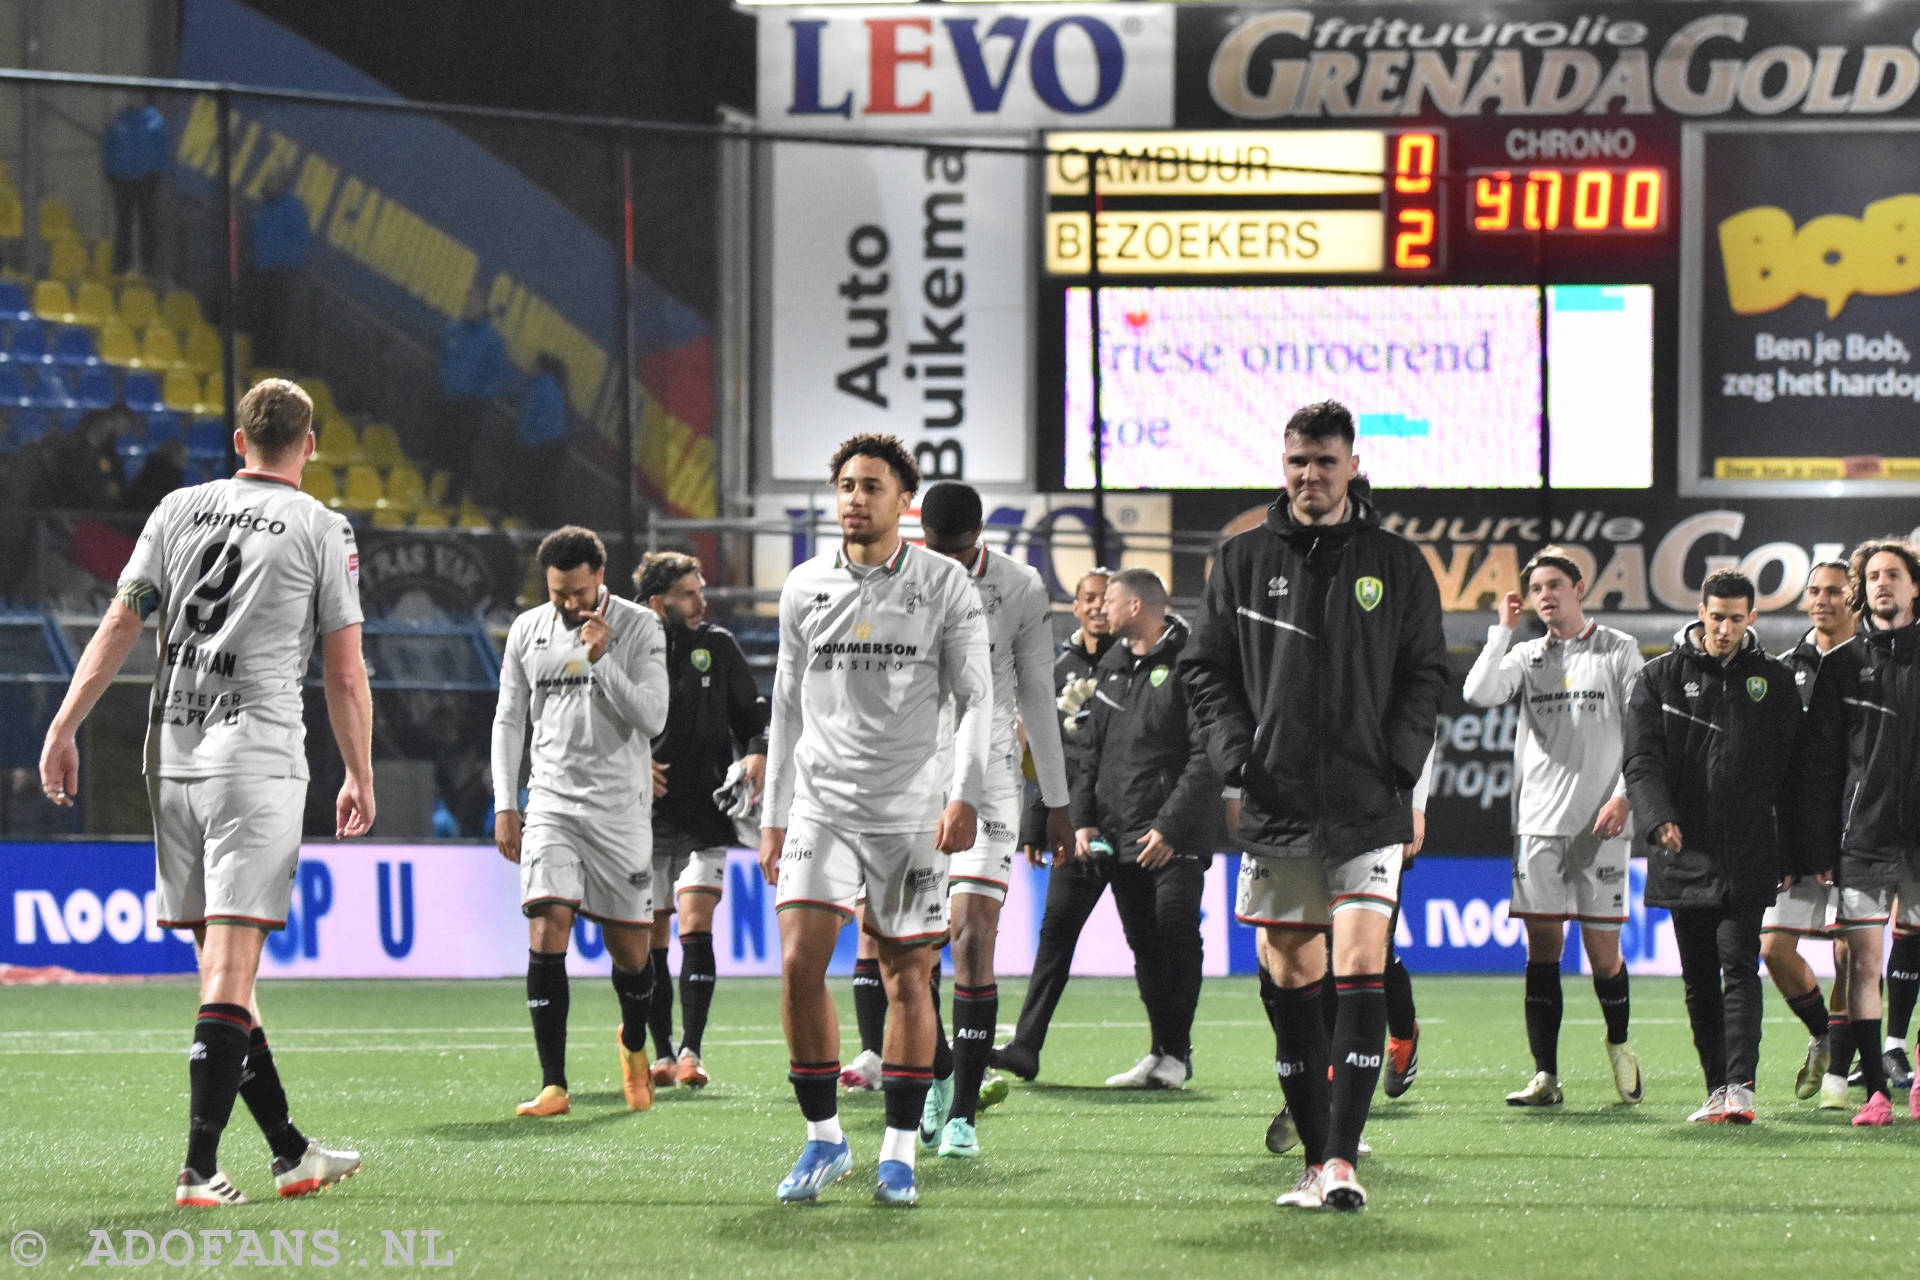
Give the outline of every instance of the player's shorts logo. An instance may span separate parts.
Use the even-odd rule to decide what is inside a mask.
[[[1371,612],[1380,604],[1384,596],[1384,583],[1376,576],[1363,576],[1356,580],[1354,589],[1356,600],[1364,611]]]
[[[1765,698],[1768,687],[1768,681],[1763,677],[1755,676],[1747,678],[1746,685],[1746,690],[1751,700],[1757,703]]]
[[[650,881],[650,872],[633,872],[627,877],[631,887],[638,888],[646,887]]]
[[[696,670],[703,673],[709,671],[711,664],[711,655],[709,650],[701,648],[693,651],[690,656],[691,663]]]
[[[1162,665],[1154,668],[1149,675],[1151,687],[1159,688],[1165,682],[1169,674],[1169,667]]]

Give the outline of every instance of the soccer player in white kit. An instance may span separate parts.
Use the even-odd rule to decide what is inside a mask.
[[[272,1174],[281,1197],[308,1195],[359,1170],[357,1152],[327,1150],[295,1128],[258,1015],[254,984],[266,933],[285,927],[298,858],[308,777],[301,689],[316,635],[321,641],[328,716],[347,771],[336,805],[337,836],[364,835],[374,819],[370,692],[361,653],[356,541],[346,520],[299,490],[300,474],[314,447],[309,398],[291,382],[269,378],[241,399],[234,445],[247,463],[234,477],[168,493],[149,518],[45,741],[40,767],[43,790],[58,804],[71,806],[78,782],[77,731],[136,643],[146,617],[155,616],[158,654],[144,764],[155,829],[158,924],[194,931],[201,973],[201,1002],[189,1053],[190,1135],[175,1204],[194,1207],[234,1206],[248,1200],[218,1164],[218,1145],[237,1094],[244,1098],[273,1150]]]
[[[1037,571],[983,545],[983,505],[977,491],[960,482],[944,482],[931,487],[921,502],[921,519],[927,548],[960,563],[974,587],[987,624],[993,692],[987,779],[973,847],[954,854],[949,863],[948,914],[954,970],[953,1042],[945,1079],[937,1064],[920,1125],[920,1140],[947,1158],[971,1158],[980,1154],[975,1125],[999,1010],[993,960],[999,921],[1013,867],[1024,795],[1019,725],[1024,724],[1043,803],[1048,807],[1048,842],[1056,857],[1067,857],[1073,845],[1063,747],[1052,687],[1054,650],[1049,597]]]
[[[987,769],[992,695],[986,627],[972,583],[958,563],[905,542],[897,528],[919,485],[918,468],[898,439],[862,434],[844,442],[831,461],[844,547],[798,566],[788,576],[779,601],[781,640],[773,694],[760,862],[768,883],[776,884],[782,946],[783,1022],[790,1052],[790,1079],[807,1125],[807,1144],[776,1195],[784,1202],[813,1201],[821,1188],[851,1172],[851,1154],[837,1117],[839,1028],[824,976],[839,933],[865,885],[865,928],[880,942],[880,970],[894,1014],[886,1031],[882,1076],[886,1118],[875,1199],[890,1206],[915,1203],[915,1136],[931,1081],[936,1027],[930,983],[946,935],[947,856],[973,847]],[[955,754],[951,777],[938,777],[940,708],[950,695],[956,704]]]
[[[1521,695],[1521,724],[1515,745],[1515,859],[1510,915],[1525,921],[1528,953],[1524,1012],[1537,1073],[1526,1087],[1507,1096],[1510,1106],[1552,1106],[1562,1103],[1556,1055],[1563,1004],[1560,971],[1566,921],[1578,921],[1607,1030],[1605,1040],[1616,1090],[1626,1103],[1638,1103],[1644,1094],[1637,1055],[1629,1039],[1629,980],[1619,946],[1619,929],[1627,917],[1628,806],[1623,775],[1624,717],[1631,688],[1644,662],[1633,637],[1587,619],[1582,608],[1586,587],[1578,561],[1564,549],[1548,545],[1527,562],[1520,579],[1527,598],[1509,592],[1463,688],[1467,703],[1493,708]],[[1531,604],[1549,634],[1513,646],[1513,633],[1524,604]]]
[[[523,912],[529,920],[527,999],[544,1080],[537,1097],[516,1107],[518,1115],[551,1116],[569,1111],[565,1059],[570,990],[565,963],[576,914],[600,925],[612,963],[612,982],[623,1013],[616,1045],[622,1068],[624,1097],[631,1111],[650,1109],[654,1088],[645,1047],[653,985],[649,943],[653,917],[651,740],[665,726],[669,704],[664,631],[650,609],[610,594],[604,583],[606,551],[597,534],[569,525],[549,533],[537,550],[551,600],[516,617],[506,640],[492,738],[496,847],[521,870]],[[519,777],[529,716],[533,727],[529,800],[524,821],[520,809]]]

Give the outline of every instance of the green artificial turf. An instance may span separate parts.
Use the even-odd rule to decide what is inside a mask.
[[[811,1207],[780,1207],[771,1195],[804,1136],[787,1082],[773,981],[722,980],[706,1051],[716,1082],[704,1092],[666,1091],[647,1115],[623,1109],[612,1043],[617,1006],[604,980],[574,982],[570,1117],[516,1120],[511,1106],[534,1092],[538,1077],[519,982],[280,982],[262,985],[261,1004],[297,1121],[311,1135],[362,1151],[366,1171],[322,1196],[275,1202],[263,1140],[238,1104],[222,1158],[255,1205],[189,1214],[171,1208],[171,1183],[184,1147],[187,1034],[196,994],[186,983],[0,990],[0,1054],[7,1098],[0,1134],[0,1229],[44,1235],[50,1252],[34,1275],[80,1268],[96,1228],[111,1232],[228,1229],[228,1264],[252,1229],[272,1256],[271,1230],[338,1231],[341,1266],[389,1268],[383,1232],[436,1230],[447,1276],[1227,1276],[1319,1273],[1379,1277],[1774,1275],[1903,1273],[1920,1253],[1912,1206],[1920,1136],[1899,1096],[1892,1130],[1860,1131],[1790,1095],[1805,1036],[1770,991],[1757,1126],[1684,1125],[1703,1094],[1675,979],[1634,982],[1635,1037],[1648,1073],[1644,1105],[1616,1103],[1587,984],[1571,979],[1561,1055],[1568,1105],[1549,1114],[1507,1108],[1501,1098],[1529,1078],[1518,978],[1417,979],[1425,1030],[1420,1077],[1405,1099],[1377,1102],[1361,1173],[1374,1204],[1360,1216],[1290,1213],[1272,1205],[1298,1174],[1298,1158],[1267,1155],[1261,1138],[1277,1103],[1270,1038],[1251,979],[1208,980],[1199,1012],[1193,1085],[1183,1093],[1121,1093],[1096,1086],[1145,1052],[1146,1029],[1130,981],[1076,980],[1062,1004],[1039,1079],[983,1118],[978,1162],[921,1159],[919,1207],[885,1211],[869,1202],[883,1115],[879,1094],[842,1095],[857,1171]],[[857,1050],[846,981],[838,981],[848,1058]],[[1002,1020],[1013,1020],[1023,983],[1002,983]]]

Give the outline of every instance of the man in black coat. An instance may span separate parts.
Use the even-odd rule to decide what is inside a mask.
[[[741,842],[733,822],[712,800],[738,758],[749,785],[757,792],[764,781],[768,703],[760,695],[745,657],[730,631],[707,622],[704,582],[697,558],[677,552],[649,552],[634,575],[637,598],[661,619],[666,635],[670,701],[666,727],[653,744],[654,798],[653,809],[654,885],[673,885],[673,904],[657,903],[651,943],[656,975],[666,977],[672,912],[679,910],[682,963],[679,985],[684,1014],[684,1037],[677,1058],[672,1043],[672,988],[660,980],[649,1021],[656,1048],[655,1087],[677,1084],[698,1088],[709,1082],[699,1052],[717,978],[712,936],[713,913],[725,889],[726,849]]]
[[[1847,942],[1849,965],[1848,1013],[1869,1099],[1852,1123],[1867,1127],[1892,1123],[1887,1058],[1872,1051],[1881,1041],[1880,970],[1883,932],[1897,901],[1896,956],[1901,953],[1901,936],[1920,932],[1920,779],[1920,623],[1916,623],[1916,597],[1920,597],[1920,554],[1904,540],[1880,539],[1861,544],[1849,564],[1849,604],[1862,614],[1858,643],[1834,651],[1822,667],[1808,711],[1803,800],[1809,836],[1823,850],[1837,851],[1838,925]],[[1920,1117],[1920,1106],[1910,1095],[1909,1111]]]
[[[1185,621],[1170,613],[1166,586],[1154,571],[1138,567],[1119,570],[1109,581],[1103,611],[1117,642],[1101,660],[1080,747],[1084,759],[1069,783],[1077,858],[1109,860],[1108,874],[1157,1047],[1130,1070],[1109,1079],[1110,1087],[1183,1088],[1192,1073],[1190,1032],[1202,982],[1200,910],[1204,874],[1225,831],[1222,783],[1209,762],[1205,743],[1190,723],[1187,692],[1172,671],[1189,634]]]
[[[1800,737],[1802,708],[1791,669],[1765,653],[1751,632],[1755,587],[1744,574],[1720,570],[1706,578],[1697,620],[1676,636],[1674,648],[1643,667],[1629,701],[1624,772],[1640,845],[1649,858],[1645,902],[1671,911],[1693,1036],[1710,1095],[1706,1104],[1687,1118],[1693,1122],[1752,1123],[1762,1016],[1762,985],[1758,974],[1761,919],[1776,897],[1784,872],[1781,835],[1793,832],[1787,801]]]
[[[1299,1132],[1308,1169],[1279,1203],[1287,1207],[1358,1209],[1367,1199],[1352,1170],[1380,1071],[1386,1030],[1382,977],[1404,846],[1414,838],[1411,795],[1433,743],[1435,721],[1449,676],[1438,586],[1421,553],[1409,540],[1381,528],[1374,506],[1350,487],[1359,476],[1352,414],[1334,401],[1297,411],[1284,432],[1286,490],[1263,524],[1223,543],[1180,668],[1225,784],[1242,788],[1238,835],[1245,852],[1235,916],[1264,930],[1278,991],[1273,1003],[1282,1087]],[[1327,932],[1339,1007],[1331,1044],[1318,1007],[1328,964]]]

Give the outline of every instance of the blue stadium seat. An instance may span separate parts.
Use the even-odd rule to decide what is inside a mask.
[[[165,410],[159,379],[153,373],[137,371],[126,374],[122,398],[127,407],[137,412],[151,413]],[[0,395],[0,402],[4,402],[4,397]]]
[[[57,334],[53,346],[53,357],[59,363],[72,366],[96,366],[101,363],[91,333],[83,327],[72,326],[61,329]]]
[[[36,408],[57,412],[74,407],[74,402],[65,381],[56,368],[42,367],[36,375],[31,395],[31,405]]]
[[[102,409],[110,407],[117,402],[118,394],[115,384],[113,371],[107,366],[97,364],[79,369],[73,396],[77,404],[84,409]]]
[[[51,363],[54,358],[50,349],[47,327],[38,321],[15,323],[9,344],[11,358],[14,363]]]
[[[225,460],[227,445],[224,422],[217,419],[200,419],[192,422],[188,436],[188,451],[190,456],[197,459]]]
[[[63,435],[71,435],[75,433],[80,423],[88,411],[77,404],[59,412],[56,422],[58,431]]]
[[[149,449],[156,450],[165,444],[182,440],[184,433],[180,418],[173,411],[164,410],[148,414],[145,439]]]
[[[0,365],[0,407],[25,409],[31,406],[32,396],[25,372],[16,364]]]
[[[49,433],[52,424],[45,413],[29,410],[14,414],[12,437],[18,445],[23,446],[34,444],[45,438]]]
[[[17,282],[10,280],[0,280],[0,319],[11,321],[28,321],[34,318],[29,298],[24,288]]]
[[[119,438],[115,444],[115,450],[121,461],[123,477],[129,484],[137,477],[150,455],[150,451],[137,437],[131,434]]]

